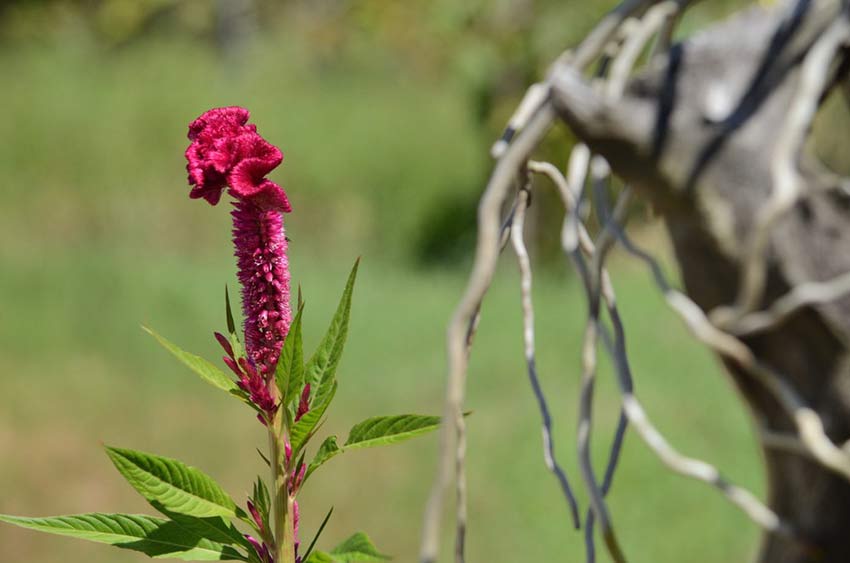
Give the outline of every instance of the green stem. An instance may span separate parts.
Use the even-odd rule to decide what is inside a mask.
[[[284,527],[283,542],[282,542],[285,547],[286,554],[283,554],[281,559],[277,559],[274,561],[282,561],[285,563],[295,563],[295,552],[294,515],[294,498],[287,494],[286,503],[286,508],[287,514],[291,516]]]
[[[285,448],[284,444],[288,433],[285,423],[285,418],[282,405],[273,420],[268,426],[271,467],[273,490],[272,494],[274,541],[272,548],[275,563],[295,563],[293,517],[293,500],[289,494],[289,479],[290,471],[285,456]]]

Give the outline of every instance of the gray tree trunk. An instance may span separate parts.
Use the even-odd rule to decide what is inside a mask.
[[[772,157],[798,81],[803,57],[834,20],[848,15],[839,2],[798,2],[797,12],[752,9],[677,45],[630,81],[625,98],[608,106],[578,73],[565,72],[554,78],[553,100],[560,117],[590,148],[607,158],[615,172],[652,201],[666,221],[687,293],[704,311],[736,301],[745,251],[758,212],[770,196],[774,183],[771,173]],[[850,295],[829,303],[806,307],[772,330],[743,338],[762,362],[780,372],[822,419],[828,436],[838,445],[850,440]],[[764,457],[769,485],[769,506],[793,527],[795,539],[765,536],[760,560],[766,563],[845,563],[850,560],[850,482],[799,453],[764,447]],[[799,163],[808,192],[773,229],[767,249],[768,275],[761,307],[766,307],[795,286],[806,281],[826,281],[850,270],[850,195],[837,177],[811,156],[804,156]],[[795,434],[795,424],[767,391],[729,360],[725,363],[759,425],[776,433]],[[845,48],[833,71],[834,83],[845,79],[848,56]]]

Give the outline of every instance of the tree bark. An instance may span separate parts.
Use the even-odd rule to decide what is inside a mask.
[[[614,171],[654,204],[666,221],[687,294],[705,311],[736,302],[746,250],[759,212],[773,191],[772,158],[800,77],[801,63],[813,45],[835,19],[848,16],[839,2],[812,0],[788,10],[751,9],[706,30],[655,58],[629,84],[625,97],[610,103],[598,95],[578,72],[564,67],[553,78],[553,102],[561,118],[581,140],[608,160]],[[850,294],[831,302],[806,307],[773,329],[741,338],[762,362],[780,373],[820,416],[829,437],[839,446],[850,439]],[[850,561],[850,482],[801,453],[763,445],[771,508],[793,528],[794,539],[766,535],[759,559],[766,563],[836,563]],[[806,281],[826,281],[850,270],[850,195],[837,185],[842,181],[807,153],[798,162],[807,194],[772,229],[766,251],[767,277],[760,308],[765,308],[794,287]],[[769,392],[731,361],[724,361],[760,429],[792,436],[796,431],[793,422]],[[833,86],[845,78],[848,56],[845,48],[831,70]]]

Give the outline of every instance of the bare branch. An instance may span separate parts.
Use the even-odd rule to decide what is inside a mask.
[[[499,252],[499,212],[516,174],[529,154],[552,124],[554,117],[553,111],[546,106],[533,116],[511,147],[498,162],[479,205],[478,218],[478,236],[474,265],[465,293],[457,307],[447,330],[448,378],[442,425],[440,432],[440,445],[437,475],[425,509],[420,559],[421,563],[431,563],[436,560],[439,547],[439,534],[444,492],[450,477],[453,459],[457,459],[459,451],[452,448],[452,435],[462,434],[465,430],[462,412],[467,365],[466,346],[468,327],[476,313],[478,306],[491,283]],[[462,478],[464,470],[462,462],[455,465],[458,477]]]
[[[667,467],[675,472],[707,483],[718,489],[729,500],[765,530],[784,534],[789,533],[776,514],[749,492],[730,483],[720,475],[716,468],[705,462],[684,456],[676,451],[650,421],[633,391],[631,382],[632,378],[625,347],[625,334],[616,304],[616,298],[611,284],[604,281],[607,275],[603,275],[602,294],[615,331],[615,339],[612,344],[602,331],[603,342],[608,341],[608,347],[612,352],[622,396],[623,407],[629,420],[634,426],[642,439]],[[566,207],[576,204],[565,195],[570,193],[566,180],[554,166],[542,166],[538,163],[529,163],[529,170],[538,170],[545,174],[558,186]],[[666,290],[673,291],[663,278],[660,268],[652,259],[653,271],[658,274]],[[611,225],[619,240],[624,236],[619,228]],[[586,250],[593,254],[592,241]],[[586,231],[583,227],[579,230],[586,235]]]
[[[796,312],[810,305],[826,303],[840,298],[850,292],[850,271],[830,280],[823,282],[811,282],[797,285],[786,294],[775,301],[768,310],[748,314],[733,325],[730,330],[739,336],[759,333],[774,328]]]
[[[599,521],[604,541],[613,560],[618,563],[625,562],[625,557],[619,544],[604,497],[601,487],[597,483],[593,469],[590,450],[592,419],[592,406],[595,378],[597,356],[596,351],[599,329],[598,308],[596,313],[590,313],[586,327],[582,350],[582,373],[580,398],[578,434],[579,465],[588,491],[595,516]],[[576,251],[573,255],[573,260],[582,260]]]
[[[850,479],[850,455],[834,444],[825,433],[822,421],[817,413],[809,406],[781,375],[759,361],[748,347],[736,337],[719,329],[711,323],[699,306],[681,292],[673,289],[667,281],[659,265],[650,255],[636,247],[622,231],[618,229],[618,238],[628,252],[645,262],[649,267],[668,304],[683,320],[693,335],[716,352],[738,364],[745,372],[750,374],[772,394],[793,420],[803,443],[816,460],[824,466]]]
[[[606,84],[606,96],[613,101],[619,99],[622,95],[628,79],[636,61],[644,47],[665,23],[678,12],[678,3],[672,0],[667,0],[650,8],[645,17],[639,21],[630,20],[626,23],[632,23],[632,29],[628,29],[624,26],[626,37],[621,50],[612,63],[610,76]]]
[[[547,77],[543,82],[534,84],[530,87],[500,138],[491,149],[491,156],[498,159],[504,155],[512,141],[515,134],[523,128],[536,112],[543,111],[544,106],[548,106],[551,87],[553,78],[561,67],[571,67],[583,72],[605,49],[607,44],[616,36],[624,22],[631,16],[640,14],[661,0],[624,0],[598,23],[575,50],[564,52],[550,69]]]
[[[518,204],[511,233],[512,244],[517,257],[521,276],[521,299],[523,315],[523,336],[528,375],[542,418],[543,453],[546,466],[556,477],[567,501],[576,530],[581,526],[577,503],[569,484],[565,473],[555,458],[552,436],[552,422],[546,398],[538,378],[535,359],[534,316],[532,297],[532,274],[530,262],[523,236],[525,209],[529,199],[529,193],[524,189],[518,193]]]
[[[457,503],[455,553],[456,559],[462,561],[464,557],[465,540],[467,523],[466,498],[466,482],[463,467],[465,461],[466,439],[464,427],[460,427],[456,437],[458,441],[455,460],[456,472],[463,476],[463,480],[458,482],[456,489],[456,499]],[[513,222],[519,202],[515,202],[511,210],[501,225],[499,237],[500,253],[504,249],[510,239],[513,226]],[[466,353],[468,358],[480,320],[483,301],[483,295],[482,300],[478,302],[474,313],[467,327],[466,338]]]
[[[605,226],[595,242],[595,250],[592,255],[591,271],[593,275],[593,282],[594,295],[591,301],[598,304],[600,291],[599,280],[610,286],[608,274],[604,270],[604,261],[613,245],[615,239],[608,226],[607,207],[601,203],[596,206],[601,223]],[[621,406],[615,433],[610,448],[609,457],[600,491],[604,498],[612,484],[629,418]],[[610,169],[602,157],[594,156],[596,166],[592,166],[592,177],[594,196],[599,196],[598,192],[604,189],[609,178]],[[595,519],[593,510],[588,510],[585,528],[586,563],[595,563],[594,529]],[[618,222],[623,219],[631,197],[631,190],[627,187],[619,196],[612,220]],[[603,341],[610,352],[610,338],[603,328],[602,333]],[[613,288],[606,288],[606,294],[613,295]],[[626,386],[631,390],[633,384],[629,378]]]
[[[759,434],[762,445],[766,448],[787,451],[814,461],[817,461],[810,451],[796,435],[787,433],[774,432],[767,429],[762,429]],[[841,449],[850,454],[850,440],[841,445]]]
[[[626,0],[619,5],[602,19],[574,51],[567,51],[556,61],[555,66],[566,65],[582,70],[589,66],[604,49],[607,43],[616,35],[623,24],[628,18],[640,15],[660,0]]]

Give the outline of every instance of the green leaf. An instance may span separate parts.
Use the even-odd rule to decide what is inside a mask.
[[[267,456],[258,448],[255,448],[258,454],[267,466],[271,467],[271,463]]]
[[[293,425],[290,431],[290,439],[293,455],[297,455],[310,437],[321,420],[336,392],[337,387],[337,383],[333,380],[330,390],[325,397],[325,400],[321,403],[316,404]]]
[[[196,469],[176,460],[131,450],[107,447],[107,453],[119,471],[135,489],[157,509],[201,518],[217,516],[234,517],[236,506],[234,502],[220,486],[210,477]]]
[[[237,358],[243,356],[243,351],[232,310],[229,297],[229,291],[227,285],[225,285],[225,309],[227,325],[231,347],[233,348],[234,356]],[[247,401],[250,405],[250,401]]]
[[[194,561],[238,560],[247,562],[247,558],[232,548],[206,539],[174,522],[144,515],[110,514],[91,513],[86,514],[39,518],[32,518],[0,515],[0,520],[24,528],[112,545],[117,547],[141,552],[153,558],[171,558]]]
[[[305,563],[334,563],[336,560],[328,553],[316,550],[312,552],[306,560]]]
[[[253,492],[252,499],[257,508],[263,513],[268,513],[271,505],[270,494],[264,481],[258,476],[253,488]]]
[[[247,550],[253,549],[238,529],[230,522],[219,516],[202,518],[175,513],[159,508],[171,520],[175,522],[185,529],[214,542],[227,545],[235,545],[243,547]]]
[[[316,454],[309,464],[305,477],[305,481],[312,473],[316,469],[333,457],[342,452],[337,443],[336,436],[328,436],[320,446]]]
[[[363,448],[384,445],[400,442],[429,432],[438,428],[441,420],[439,416],[431,416],[407,414],[409,415],[381,416],[367,419],[359,423],[352,428],[344,445],[344,449]]]
[[[147,332],[153,336],[158,342],[205,381],[208,383],[225,391],[231,392],[239,390],[234,381],[228,376],[208,361],[200,357],[184,351],[151,329],[145,327],[141,327]]]
[[[227,287],[225,284],[225,294],[226,316],[227,327],[230,334],[232,338],[237,338],[237,333],[233,315],[229,298],[229,292]]]
[[[353,290],[359,264],[359,257],[351,271],[336,312],[325,335],[317,349],[306,366],[305,380],[313,385],[314,393],[313,403],[322,403],[330,389],[330,385],[334,378],[342,353],[347,336]]]
[[[303,306],[300,306],[292,323],[288,335],[284,342],[276,369],[275,376],[278,387],[284,394],[284,401],[287,406],[294,401],[297,405],[299,393],[304,381],[304,363],[303,354],[302,321]]]
[[[363,562],[380,562],[390,560],[389,556],[380,553],[372,543],[369,537],[363,532],[357,532],[339,545],[330,552],[334,562],[344,563]]]

